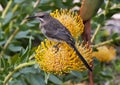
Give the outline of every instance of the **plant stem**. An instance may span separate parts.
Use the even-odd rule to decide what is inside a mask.
[[[88,20],[84,22],[85,28],[84,33],[82,34],[82,38],[87,44],[87,41],[90,47],[91,43],[90,39],[91,29],[91,25],[90,20]],[[89,85],[94,85],[93,76],[93,72],[89,71],[88,75],[89,79]],[[91,65],[92,70],[94,65],[93,62],[93,60],[91,63],[92,67]]]
[[[100,43],[92,46],[93,47],[97,47],[101,46],[112,43],[112,42],[120,40],[120,37],[116,37],[118,38],[108,40]]]
[[[7,83],[15,72],[22,68],[28,66],[36,64],[35,63],[35,61],[33,61],[31,62],[23,63],[19,65],[11,72],[6,76],[3,82],[3,85],[6,85]]]
[[[12,3],[12,0],[10,0],[4,10],[1,16],[1,18],[5,18],[6,14],[8,11],[8,10],[10,7]],[[2,28],[2,23],[0,21],[0,28]]]
[[[1,18],[4,18],[5,17],[7,12],[8,12],[8,8],[9,9],[11,5],[13,0],[10,0],[7,5],[5,9],[2,14]]]
[[[20,4],[16,4],[12,10],[13,15],[17,9],[18,9],[19,5]]]
[[[93,43],[96,36],[101,27],[101,24],[99,24],[96,29],[94,34],[93,35],[91,39],[91,43]]]
[[[33,7],[35,9],[38,5],[40,2],[40,0],[37,0]]]
[[[106,16],[109,11],[108,10],[110,4],[110,0],[107,0],[107,2],[105,6],[104,16],[105,15]]]

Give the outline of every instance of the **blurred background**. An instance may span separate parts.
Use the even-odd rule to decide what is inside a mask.
[[[38,28],[39,24],[39,22],[34,20],[29,22],[24,19],[28,16],[38,12],[41,11],[53,12],[57,9],[71,9],[71,10],[79,13],[81,4],[83,2],[80,0],[0,0],[0,85],[3,85],[3,82],[8,74],[13,71],[13,69],[19,65],[26,62],[33,61],[34,61],[34,59],[35,51],[37,47],[45,38],[41,32]],[[118,0],[104,0],[102,4],[99,9],[100,10],[97,10],[95,15],[91,18],[91,38],[99,24],[100,28],[99,31],[98,31],[93,43],[93,47],[99,43],[100,43],[111,40],[113,41],[104,45],[108,49],[107,53],[102,55],[103,51],[99,54],[94,54],[99,56],[99,58],[95,57],[94,60],[94,84],[97,85],[120,85],[120,37],[119,39],[120,33],[120,1]],[[8,85],[46,85],[46,81],[48,85],[88,85],[88,71],[82,72],[73,71],[68,74],[60,76],[52,74],[50,74],[49,78],[48,76],[44,71],[39,68],[38,64],[28,66],[20,69],[14,73],[8,82],[7,81]],[[108,55],[107,59],[109,59],[110,60],[105,60],[101,57],[106,57],[106,55]],[[114,53],[109,56],[109,53],[112,53],[114,50]],[[111,47],[112,45],[112,50],[109,50]],[[101,50],[99,47],[97,50]],[[94,50],[95,52],[96,48],[96,46]],[[90,9],[89,7],[88,10]]]

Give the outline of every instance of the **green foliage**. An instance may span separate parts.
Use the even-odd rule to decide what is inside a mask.
[[[53,11],[56,9],[66,8],[67,9],[71,9],[76,6],[80,7],[81,3],[82,2],[73,3],[73,0],[40,0],[40,3],[35,7],[33,6],[36,1],[37,0],[0,0],[0,4],[1,4],[5,12],[1,11],[0,14],[0,85],[2,85],[4,81],[8,74],[14,70],[18,65],[28,62],[34,61],[33,56],[34,58],[36,48],[45,38],[41,33],[38,28],[39,24],[39,22],[34,20],[32,21],[27,21],[26,23],[26,16],[28,15],[32,15],[38,11]],[[72,71],[71,73],[61,76],[59,76],[51,74],[46,74],[41,70],[37,64],[33,65],[32,65],[24,67],[14,72],[14,74],[10,77],[12,78],[8,81],[8,85],[46,85],[46,83],[49,85],[57,85],[66,83],[67,81],[71,81],[75,83],[78,83],[82,81],[88,81],[88,77],[87,72],[81,72]],[[104,63],[100,63],[97,59],[93,59],[95,60],[94,65],[95,65],[94,76],[94,80],[95,84],[100,85],[104,85],[107,81],[110,85],[119,84],[120,84],[120,82],[114,82],[115,80],[115,75],[119,74],[120,68],[120,60],[119,58],[108,64]],[[120,1],[118,0],[110,0],[110,3],[108,4],[106,2],[101,6],[102,11],[92,18],[92,34],[94,33],[95,29],[100,23],[101,27],[106,26],[105,22],[111,19],[111,16],[115,14],[120,12]],[[107,29],[100,29],[94,41],[95,44],[111,39],[114,39],[120,35],[119,33],[115,33],[111,34]],[[120,47],[120,44],[117,43],[120,41],[115,41],[113,44]],[[75,11],[79,11],[80,10],[75,9]],[[8,5],[9,4],[9,8],[6,8]],[[120,56],[119,52],[117,56]],[[106,7],[107,4],[108,6]]]

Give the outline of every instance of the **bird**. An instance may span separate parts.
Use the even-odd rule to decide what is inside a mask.
[[[34,16],[30,16],[26,18],[29,19],[36,19],[40,21],[39,29],[40,29],[44,36],[50,40],[58,42],[64,42],[68,44],[76,53],[84,64],[88,70],[92,72],[92,69],[87,62],[83,57],[76,47],[75,45],[75,41],[69,30],[58,20],[51,16],[50,13],[44,12],[38,12],[40,13],[36,13]]]

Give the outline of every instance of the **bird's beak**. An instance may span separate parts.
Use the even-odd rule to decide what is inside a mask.
[[[36,16],[30,16],[25,19],[34,19],[38,17]]]
[[[41,20],[39,21],[44,22],[44,20],[38,16],[28,16],[30,17],[25,18],[29,20],[34,19]]]

